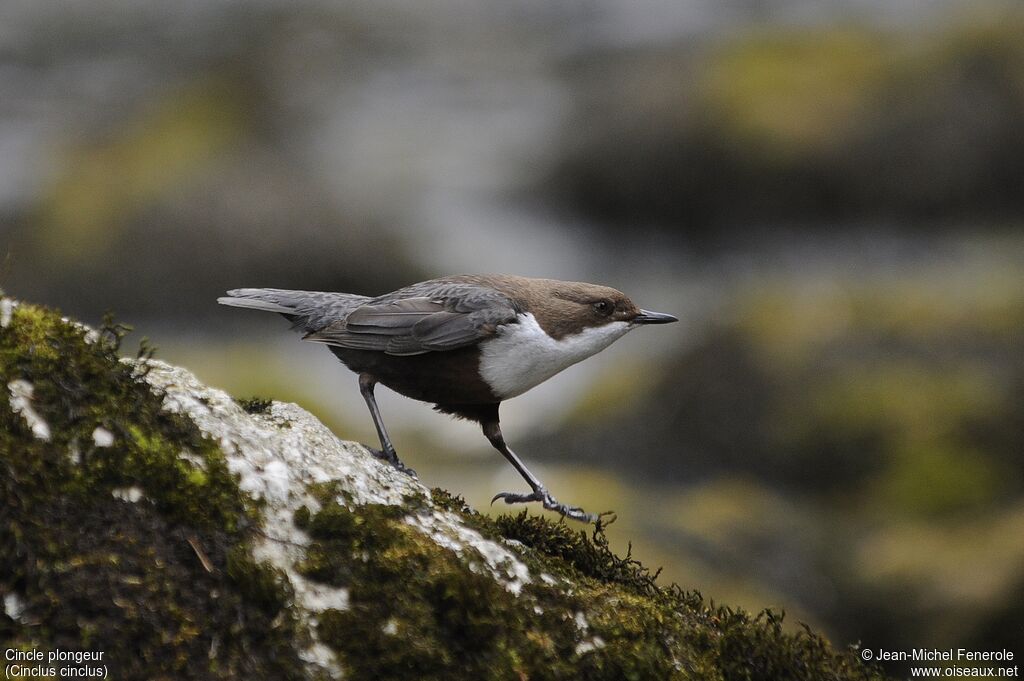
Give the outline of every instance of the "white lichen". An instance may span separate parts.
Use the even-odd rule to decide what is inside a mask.
[[[599,636],[595,636],[590,639],[582,641],[575,646],[575,655],[580,656],[593,651],[604,647],[606,642]]]
[[[290,483],[287,465],[283,461],[275,460],[268,463],[264,466],[262,471],[265,484],[265,491],[264,498],[273,501],[283,503],[287,502],[290,491]]]
[[[108,430],[102,427],[98,427],[93,430],[92,436],[95,446],[101,448],[106,448],[112,446],[114,441],[114,435]]]
[[[318,613],[329,609],[342,610],[347,610],[349,606],[349,592],[347,588],[332,587],[318,583],[307,581],[302,590],[303,594],[303,605],[309,612]]]
[[[100,341],[101,335],[99,331],[81,322],[65,317],[61,317],[61,322],[79,330],[83,332],[83,341],[87,344],[94,344]]]
[[[492,575],[502,583],[509,592],[519,594],[525,584],[531,581],[528,568],[507,549],[496,542],[486,539],[477,531],[464,525],[455,514],[447,511],[434,510],[430,512],[407,516],[406,522],[421,531],[432,539],[439,545],[454,551],[457,555],[465,556],[467,551],[472,551],[481,557]]]
[[[15,303],[12,299],[4,298],[0,300],[0,328],[7,328],[12,320]]]
[[[595,636],[584,638],[575,646],[575,653],[577,656],[585,654],[604,647],[605,643],[603,639],[599,636]],[[590,630],[590,626],[585,614],[583,611],[577,611],[574,617],[574,621],[578,633],[582,636],[586,636]]]
[[[184,449],[179,453],[178,458],[191,464],[193,467],[203,471],[207,470],[206,461],[201,457],[187,449]]]
[[[113,497],[130,503],[136,503],[142,499],[144,495],[142,489],[136,486],[133,486],[125,488],[114,488],[111,492]]]
[[[300,659],[309,667],[326,672],[331,679],[341,679],[344,675],[335,655],[331,649],[324,644],[315,640],[312,644],[298,652]]]
[[[13,411],[21,415],[37,439],[47,441],[51,440],[51,432],[48,423],[33,409],[32,402],[34,391],[34,387],[29,381],[18,379],[8,383],[8,390],[10,394],[10,406]]]
[[[4,595],[3,599],[4,611],[7,616],[13,620],[20,622],[25,608],[24,602],[18,594],[12,591]]]

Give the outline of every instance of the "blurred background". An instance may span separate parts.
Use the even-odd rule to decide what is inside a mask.
[[[94,323],[109,309],[157,344],[160,356],[235,394],[297,401],[345,437],[376,442],[354,378],[321,347],[300,343],[279,317],[219,307],[213,301],[227,287],[266,286],[379,294],[420,279],[461,272],[503,272],[605,283],[625,290],[641,306],[678,315],[683,323],[636,331],[602,354],[502,407],[509,441],[562,501],[618,513],[611,540],[685,588],[756,611],[770,605],[829,633],[838,646],[861,640],[867,647],[1007,647],[1024,650],[1024,7],[992,0],[702,0],[566,1],[237,0],[226,2],[4,0],[0,5],[0,288]],[[400,452],[427,484],[449,488],[486,513],[492,494],[524,486],[477,430],[382,389],[382,407]]]

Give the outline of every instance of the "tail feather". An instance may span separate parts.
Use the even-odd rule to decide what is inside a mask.
[[[262,288],[242,288],[227,291],[227,296],[219,297],[216,302],[229,306],[279,313],[292,321],[294,328],[304,333],[315,332],[336,321],[342,320],[355,309],[371,298],[354,294]]]
[[[247,297],[247,293],[262,291],[258,289],[235,289],[227,292],[227,296],[217,298],[217,302],[222,305],[288,314],[294,314],[295,308],[265,299],[253,297]]]

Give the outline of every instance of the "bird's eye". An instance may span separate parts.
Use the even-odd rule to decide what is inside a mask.
[[[607,316],[613,312],[614,307],[610,301],[604,300],[594,302],[593,308],[600,316]]]

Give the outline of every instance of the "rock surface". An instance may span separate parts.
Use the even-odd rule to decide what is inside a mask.
[[[645,567],[610,553],[599,526],[593,533],[526,514],[485,519],[442,490],[432,490],[374,458],[362,445],[340,440],[311,415],[292,403],[240,401],[201,383],[189,371],[143,356],[118,358],[124,327],[108,323],[96,333],[53,312],[5,299],[0,307],[0,513],[0,590],[3,596],[0,635],[5,651],[90,653],[93,659],[56,661],[54,667],[105,668],[110,678],[131,679],[408,679],[645,679],[870,679],[880,675],[810,632],[786,633],[779,617],[767,611],[756,617],[706,604],[698,594],[658,585]]]

